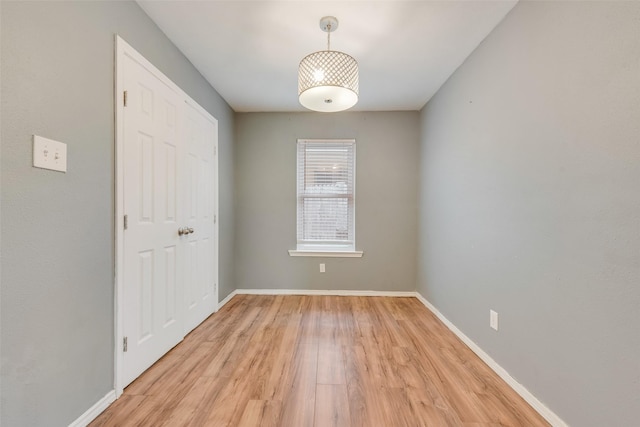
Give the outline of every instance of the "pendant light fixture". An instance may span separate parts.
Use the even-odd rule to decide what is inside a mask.
[[[358,102],[358,64],[354,58],[342,52],[330,50],[330,34],[338,28],[338,20],[330,15],[320,19],[320,28],[327,33],[327,50],[315,52],[303,58],[299,65],[298,84],[299,102],[308,109],[321,112],[336,112],[348,109]]]

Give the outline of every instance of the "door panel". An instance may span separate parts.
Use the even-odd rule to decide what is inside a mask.
[[[128,105],[124,110],[124,210],[129,221],[124,236],[124,284],[123,331],[127,341],[127,350],[123,360],[125,385],[129,383],[182,339],[184,328],[181,312],[183,296],[181,287],[177,286],[182,270],[177,230],[180,218],[179,210],[180,158],[184,149],[179,140],[179,110],[183,108],[183,100],[179,93],[171,89],[128,56],[125,65],[125,85],[128,96]]]
[[[214,237],[215,226],[213,205],[211,201],[216,197],[215,192],[217,184],[213,182],[213,177],[217,175],[215,156],[215,151],[217,144],[217,125],[208,117],[187,103],[185,116],[186,146],[186,156],[188,160],[189,176],[186,191],[187,198],[186,209],[187,226],[193,229],[194,233],[188,234],[190,265],[190,278],[188,282],[187,312],[185,318],[185,333],[188,333],[217,309],[217,301],[215,277],[217,277],[217,254],[213,252],[210,242]]]

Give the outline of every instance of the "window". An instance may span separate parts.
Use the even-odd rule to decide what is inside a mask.
[[[290,255],[308,255],[312,253],[320,253],[325,256],[329,253],[338,252],[337,256],[361,256],[361,252],[355,252],[355,140],[298,140],[297,147],[297,251],[290,251]]]

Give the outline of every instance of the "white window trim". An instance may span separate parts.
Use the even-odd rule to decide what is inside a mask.
[[[288,252],[290,256],[295,257],[328,257],[351,258],[361,258],[363,255],[363,251],[342,251],[320,250],[299,250],[289,250]]]
[[[307,242],[297,242],[297,248],[288,251],[289,255],[293,257],[330,257],[353,258],[359,258],[363,256],[363,251],[359,251],[355,250],[355,213],[356,207],[354,202],[353,211],[353,242],[347,243],[339,243],[335,244],[323,243],[314,244]],[[326,141],[329,142],[347,142],[355,145],[356,139],[309,139],[305,138],[296,140],[298,143],[307,141],[314,142]],[[296,200],[298,197],[298,175],[296,172]],[[354,157],[353,169],[354,181],[356,172],[356,161]],[[355,202],[355,182],[352,194]],[[298,202],[296,202],[296,209],[298,209]],[[296,163],[298,162],[296,155]]]

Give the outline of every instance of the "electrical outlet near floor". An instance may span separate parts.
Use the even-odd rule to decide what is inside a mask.
[[[495,330],[498,331],[498,313],[493,310],[490,310],[490,327]]]
[[[320,263],[319,265],[320,267],[319,266],[320,270],[320,273],[325,273],[325,265],[324,263]]]

